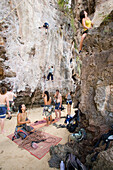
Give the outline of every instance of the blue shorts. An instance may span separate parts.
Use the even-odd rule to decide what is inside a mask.
[[[69,105],[67,104],[72,105],[72,100],[67,100],[66,104]]]
[[[5,106],[0,106],[0,119],[4,119],[6,117],[7,107]]]
[[[55,105],[55,109],[57,110],[61,109],[59,108],[60,104],[61,103],[56,103]]]

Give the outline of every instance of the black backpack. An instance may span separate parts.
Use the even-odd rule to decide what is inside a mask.
[[[77,126],[78,128],[79,115],[79,110],[76,112],[75,110],[75,114],[69,121],[69,125],[68,123],[67,128],[70,133],[73,133],[75,130]]]

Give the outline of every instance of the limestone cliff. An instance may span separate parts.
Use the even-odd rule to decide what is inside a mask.
[[[65,95],[67,90],[74,90],[74,85],[71,74],[72,70],[70,66],[70,58],[72,57],[73,43],[72,44],[74,32],[70,24],[70,19],[64,15],[64,13],[60,11],[58,5],[57,0],[26,0],[21,1],[17,0],[11,0],[7,1],[3,0],[0,7],[0,20],[7,16],[8,12],[10,15],[0,23],[0,32],[1,44],[0,48],[1,56],[0,64],[1,62],[0,75],[1,83],[7,86],[8,84],[14,86],[14,89],[18,92],[18,96],[17,100],[25,102],[27,104],[34,103],[38,105],[40,97],[40,92],[46,89],[53,93],[54,93],[56,88],[59,88]],[[52,65],[54,66],[54,82],[46,82],[43,77],[48,75],[48,67]],[[44,22],[49,22],[49,28],[47,36],[44,28],[40,29],[38,28],[44,24]],[[17,8],[12,12],[11,12],[16,6]],[[28,98],[28,100],[25,99]]]

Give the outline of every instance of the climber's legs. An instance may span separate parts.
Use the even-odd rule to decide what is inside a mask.
[[[51,74],[49,73],[47,77],[47,80],[51,80],[50,79]]]
[[[61,110],[59,108],[58,113],[59,111],[59,120],[61,117]]]
[[[53,74],[51,72],[51,79],[53,82]]]
[[[88,33],[84,33],[81,38],[80,47],[80,52],[82,50],[83,42],[87,34]]]
[[[55,108],[55,114],[57,120],[58,118],[58,114],[56,109]]]

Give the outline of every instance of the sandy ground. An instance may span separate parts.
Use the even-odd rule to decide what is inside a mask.
[[[17,120],[16,115],[13,115],[13,118],[10,120],[6,119],[5,122],[5,128],[6,132],[4,134],[0,134],[0,170],[22,170],[20,169],[31,170],[52,170],[56,168],[50,168],[48,164],[48,160],[50,159],[50,154],[48,153],[40,160],[33,156],[27,151],[18,147],[18,145],[11,141],[7,136],[8,135],[14,132]],[[51,134],[62,138],[60,144],[64,144],[67,142],[69,133],[66,128],[60,128],[58,130],[55,126],[51,125],[50,126],[41,128],[42,131],[46,132]],[[43,108],[34,108],[36,109],[28,110],[28,115],[29,119],[33,122],[37,120],[41,120],[42,118],[42,114]],[[62,119],[56,124],[62,124],[64,121],[64,119]],[[65,116],[66,114],[66,109],[63,111],[62,112],[62,116]],[[53,118],[55,117],[55,113],[53,113]],[[72,115],[74,113],[73,109],[72,111]],[[66,108],[66,106],[64,107]]]

